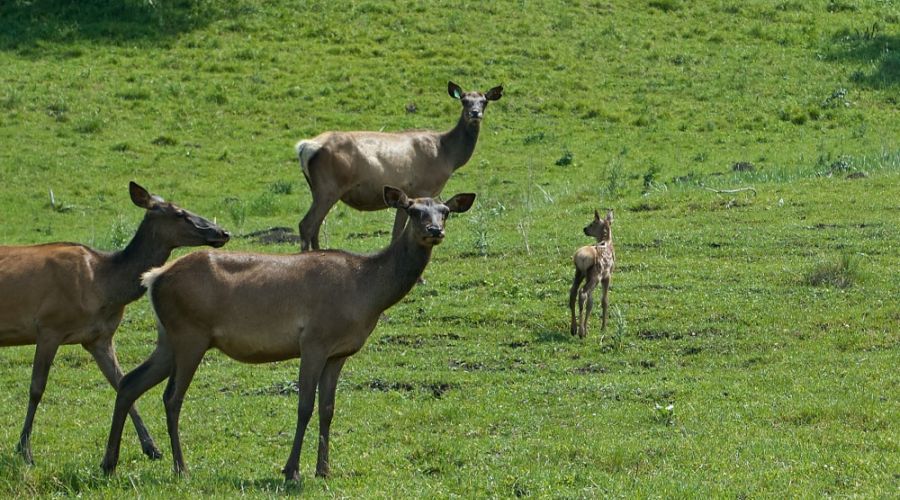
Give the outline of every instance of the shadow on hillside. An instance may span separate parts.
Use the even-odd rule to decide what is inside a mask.
[[[866,65],[867,68],[855,71],[850,76],[853,81],[876,89],[885,89],[900,86],[900,40],[900,36],[883,34],[876,24],[866,30],[851,32],[845,29],[832,37],[828,58],[834,61],[846,61]]]
[[[141,42],[158,43],[209,24],[216,15],[207,4],[198,0],[0,0],[0,50],[34,51],[46,43],[68,43],[80,41],[93,41],[105,43]]]

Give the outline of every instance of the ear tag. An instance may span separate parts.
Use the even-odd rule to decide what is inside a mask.
[[[454,95],[453,95],[455,99],[460,99],[461,97],[461,95],[459,89],[455,89],[454,91]]]

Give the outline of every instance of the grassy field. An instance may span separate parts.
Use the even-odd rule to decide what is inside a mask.
[[[0,349],[0,496],[123,497],[270,496],[300,492],[310,497],[670,497],[897,496],[900,491],[900,270],[900,4],[890,0],[730,1],[638,0],[462,3],[442,2],[137,0],[72,2],[10,0],[0,4],[0,244],[70,240],[110,249],[125,245],[142,213],[127,200],[129,179],[220,223],[238,236],[225,249],[295,252],[296,243],[265,244],[251,234],[279,225],[294,229],[311,201],[292,149],[297,140],[331,129],[450,129],[460,108],[446,93],[447,80],[482,91],[502,82],[506,95],[488,108],[476,154],[450,181],[444,193],[478,192],[475,208],[449,221],[447,241],[436,249],[425,283],[387,313],[365,347],[343,370],[332,434],[332,478],[313,479],[315,450],[308,439],[301,458],[302,484],[286,486],[278,472],[287,458],[295,424],[297,361],[250,367],[209,352],[187,396],[180,425],[190,476],[173,476],[159,385],[138,403],[165,457],[159,463],[144,459],[129,424],[117,475],[107,478],[98,471],[115,397],[88,354],[76,345],[60,349],[36,420],[33,441],[36,466],[26,466],[14,451],[27,403],[33,346]],[[574,249],[589,242],[580,231],[596,209],[614,208],[618,266],[613,278],[611,326],[601,336],[597,314],[585,341],[569,337],[567,304]],[[325,222],[324,245],[368,253],[387,244],[393,213],[360,213],[338,204]],[[151,310],[144,298],[129,307],[116,339],[123,367],[130,370],[148,356],[156,339]]]

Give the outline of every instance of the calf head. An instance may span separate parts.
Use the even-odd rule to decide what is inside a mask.
[[[601,219],[598,212],[595,209],[594,214],[594,218],[591,223],[584,228],[585,235],[595,237],[598,242],[611,241],[611,226],[613,219],[613,211],[608,209],[606,219]]]

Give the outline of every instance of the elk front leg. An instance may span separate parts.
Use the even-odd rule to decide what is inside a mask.
[[[319,425],[320,429],[316,471],[316,475],[320,477],[326,477],[330,474],[329,457],[329,443],[330,427],[334,412],[336,386],[342,368],[347,358],[330,359],[326,364],[319,381]]]
[[[298,384],[299,390],[298,416],[295,436],[289,457],[282,471],[287,481],[299,481],[299,458],[305,432],[312,414],[315,401],[316,389],[325,364],[326,359],[324,355],[317,355],[307,350],[302,357]]]
[[[83,346],[92,356],[103,374],[112,387],[117,391],[124,374],[118,362],[114,346],[111,337],[105,337],[91,344],[87,344]],[[162,454],[154,442],[134,405],[128,411],[137,432],[142,449],[145,455],[153,460],[161,459]]]

